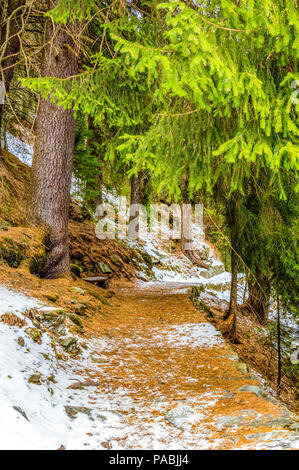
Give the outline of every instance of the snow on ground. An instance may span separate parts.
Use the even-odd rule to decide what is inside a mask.
[[[8,289],[7,287],[0,285],[0,314],[7,313],[13,313],[17,314],[23,312],[27,309],[36,308],[41,306],[42,304],[41,302],[26,296],[24,294],[18,293]]]
[[[100,357],[104,359],[106,353],[114,351],[113,360],[116,375],[127,368],[131,369],[135,351],[141,348],[148,350],[157,347],[175,348],[198,347],[223,347],[225,342],[214,327],[208,323],[174,325],[168,329],[150,329],[150,336],[118,339],[92,340],[88,342],[88,349],[79,360],[68,356],[66,361],[57,358],[51,346],[51,339],[44,333],[41,345],[34,343],[24,330],[0,322],[0,449],[57,449],[62,446],[67,449],[151,449],[155,450],[196,449],[209,449],[221,446],[223,439],[211,439],[211,431],[208,426],[215,404],[221,399],[223,392],[215,388],[199,395],[186,397],[185,402],[168,400],[161,394],[149,389],[147,395],[140,397],[138,391],[121,384],[117,387],[102,386],[96,382],[87,388],[69,389],[70,385],[89,379],[96,381],[98,377],[110,377],[109,364],[104,361],[99,365],[92,358]],[[23,318],[21,311],[27,308],[47,308],[38,301],[12,291],[0,286],[0,316],[8,311],[13,312]],[[293,434],[286,434],[282,438],[273,440],[268,445],[280,449],[299,445]],[[33,374],[41,374],[41,385],[31,384],[27,379]],[[25,341],[24,348],[17,342],[21,335]],[[133,354],[122,355],[123,347]],[[196,380],[189,376],[188,381]],[[253,448],[250,442],[247,447]],[[165,374],[164,381],[169,377]]]
[[[194,436],[190,433],[192,424],[199,422],[204,418],[203,409],[213,404],[216,398],[203,396],[201,409],[189,411],[178,409],[176,417],[187,433],[183,438],[179,429],[171,428],[171,439],[169,439],[169,426],[166,420],[160,417],[152,419],[152,407],[163,408],[166,414],[170,406],[167,402],[143,403],[137,404],[125,388],[119,387],[115,393],[94,386],[79,390],[67,389],[74,383],[86,379],[86,374],[94,374],[99,366],[91,360],[92,354],[105,353],[115,346],[112,341],[94,341],[89,344],[89,352],[85,352],[80,360],[68,357],[66,362],[57,359],[51,345],[51,339],[44,332],[41,345],[37,344],[25,333],[24,328],[32,326],[30,320],[21,314],[28,308],[49,309],[36,300],[0,286],[0,316],[6,313],[13,313],[27,321],[28,325],[23,328],[9,326],[0,322],[0,448],[5,449],[57,449],[62,445],[68,449],[102,449],[105,442],[112,442],[114,448],[142,448],[163,449],[190,448],[207,448],[204,434]],[[164,337],[165,345],[181,343],[189,345],[191,337],[197,345],[204,339],[204,334],[209,333],[204,343],[219,341],[218,334],[207,324],[203,324],[200,329],[195,325],[176,326]],[[41,385],[29,383],[28,379],[33,374],[40,374]],[[133,425],[128,422],[127,414],[133,411],[138,416]],[[17,342],[21,336],[26,343],[23,347]],[[134,348],[139,346],[133,343],[126,346]],[[153,331],[152,342],[157,340]],[[159,340],[163,344],[163,333]],[[69,412],[72,416],[67,415],[66,406]]]
[[[7,133],[7,141],[8,151],[12,154],[19,158],[22,162],[30,166],[32,165],[33,151],[33,147],[28,144],[27,143],[22,141],[9,133]]]
[[[212,347],[224,344],[223,339],[220,333],[216,330],[214,326],[209,323],[199,323],[197,324],[190,324],[176,325],[171,328],[164,339],[169,345],[175,345],[176,348],[184,347],[188,346],[190,348],[205,347]],[[156,343],[159,344],[159,341]]]

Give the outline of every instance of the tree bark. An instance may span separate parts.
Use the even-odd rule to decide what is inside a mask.
[[[280,312],[280,307],[279,296],[277,299],[277,339],[278,359],[278,366],[277,385],[277,393],[279,397],[281,393],[281,366],[282,368],[281,359],[281,331]]]
[[[88,146],[92,149],[92,153],[96,158],[98,162],[98,167],[95,182],[95,184],[93,180],[92,188],[97,194],[95,198],[87,201],[88,205],[97,207],[99,205],[103,203],[103,173],[102,169],[103,163],[102,156],[96,144],[99,144],[101,140],[101,133],[99,127],[95,126],[92,117],[89,117],[88,122],[88,127],[92,132],[92,136],[88,142]]]
[[[131,189],[130,202],[129,225],[129,237],[140,239],[140,212],[138,207],[142,202],[142,184],[143,172],[139,171],[137,175],[133,175],[131,179]]]
[[[40,276],[47,278],[53,278],[66,277],[70,275],[70,262],[68,240],[68,217],[70,201],[70,195],[76,123],[72,109],[66,110],[53,104],[49,100],[41,99],[36,124],[36,137],[32,170],[32,189],[29,207],[29,222],[44,228],[46,232],[46,241],[47,259]],[[47,47],[45,51],[42,76],[66,78],[76,74],[78,70],[78,61],[75,52],[75,46],[72,37],[66,31],[74,31],[77,25],[69,25],[65,27],[53,24],[49,19],[46,24],[46,42],[53,41]],[[55,6],[59,0],[55,0],[50,6]]]
[[[20,48],[20,40],[19,36],[20,26],[20,15],[21,11],[17,12],[17,10],[24,2],[24,0],[9,0],[7,7],[6,13],[3,19],[7,20],[1,29],[0,34],[1,44],[4,44],[4,49],[2,57],[0,59],[0,72],[1,74],[0,79],[3,83],[4,87],[4,98],[9,92],[10,86],[14,73],[15,66]],[[5,113],[5,103],[0,103],[0,155],[5,143],[5,123],[4,119]],[[17,13],[12,16],[15,11]]]
[[[185,204],[185,203],[181,205],[181,247],[182,251],[192,263],[196,265],[205,269],[209,269],[209,264],[205,262],[198,256],[197,251],[193,247],[192,222],[192,208],[191,204]]]
[[[131,187],[130,204],[132,205],[137,204],[141,204],[142,198],[142,189],[141,191],[142,179],[143,174],[141,170],[137,175],[133,175],[131,179]],[[130,213],[130,220],[134,219],[135,217],[134,213]]]
[[[228,327],[228,331],[227,335],[230,340],[234,342],[236,339],[237,314],[237,307],[238,285],[238,259],[234,249],[231,249],[231,280],[230,301],[229,308],[227,314],[225,318],[227,321]]]
[[[267,322],[269,313],[270,303],[270,290],[269,283],[265,278],[259,277],[255,280],[252,279],[248,281],[248,298],[243,307],[251,314],[255,315],[259,322],[259,323],[264,324]]]
[[[209,264],[204,262],[200,257],[197,252],[193,247],[192,220],[192,207],[188,192],[189,177],[188,173],[182,183],[181,190],[181,247],[182,251],[191,262],[196,265],[205,269],[209,269]]]

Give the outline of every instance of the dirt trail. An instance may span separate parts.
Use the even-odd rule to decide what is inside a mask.
[[[92,369],[86,371],[85,379],[96,381],[100,384],[91,397],[90,403],[95,405],[104,396],[111,404],[111,408],[121,416],[120,423],[111,431],[109,440],[101,444],[106,448],[181,449],[188,449],[285,448],[299,449],[298,423],[295,416],[290,414],[286,408],[263,393],[263,386],[260,379],[239,362],[237,357],[215,329],[191,303],[187,289],[176,285],[160,285],[144,288],[133,286],[117,288],[110,314],[96,315],[85,324],[87,333],[94,345]]]

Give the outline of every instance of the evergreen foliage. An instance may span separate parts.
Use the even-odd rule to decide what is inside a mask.
[[[298,171],[299,167],[298,126],[299,101],[298,96],[299,19],[297,3],[291,0],[225,0],[196,2],[172,0],[165,2],[139,2],[145,8],[138,10],[129,2],[98,2],[90,0],[62,0],[50,14],[55,21],[63,22],[82,20],[90,24],[102,44],[97,48],[86,46],[87,60],[81,73],[67,80],[52,78],[22,80],[23,84],[66,108],[74,108],[76,115],[91,115],[95,124],[105,131],[101,145],[104,161],[122,162],[135,173],[140,169],[147,169],[157,180],[156,193],[166,188],[170,197],[179,199],[181,191],[181,181],[188,173],[190,197],[198,193],[222,194],[228,224],[245,267],[257,278],[270,280],[272,287],[285,299],[295,299],[297,269],[296,220],[298,213]],[[232,219],[228,214],[233,200],[236,210]],[[92,161],[87,151],[85,161]]]

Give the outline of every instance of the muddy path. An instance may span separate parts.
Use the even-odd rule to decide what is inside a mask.
[[[106,313],[93,316],[85,325],[92,349],[92,366],[83,372],[85,383],[98,384],[96,388],[90,387],[89,404],[97,408],[104,399],[114,414],[114,418],[109,417],[103,422],[106,438],[104,442],[96,439],[101,447],[115,449],[207,449],[269,448],[284,449],[290,448],[299,449],[298,418],[290,413],[284,405],[275,401],[263,387],[261,379],[239,362],[238,357],[224,341],[221,335],[191,303],[187,285],[157,284],[144,288],[133,285],[116,286],[113,304]],[[95,436],[98,431],[94,425]]]

